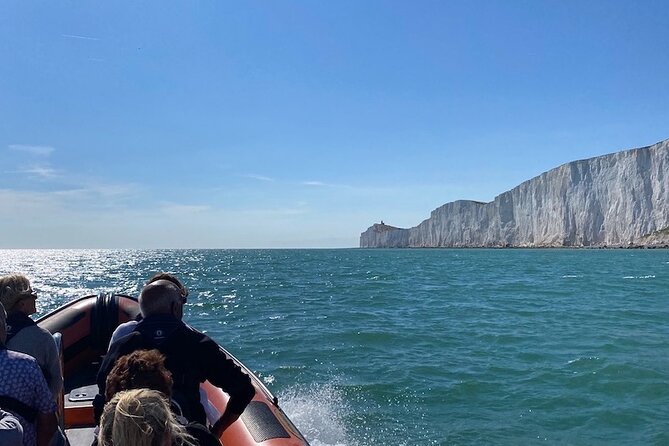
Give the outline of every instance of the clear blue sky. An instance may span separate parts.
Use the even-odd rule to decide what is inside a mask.
[[[85,247],[136,248],[159,247],[232,248],[261,247],[357,247],[360,233],[379,220],[404,228],[418,225],[436,207],[459,198],[486,201],[528,179],[563,163],[669,139],[669,1],[370,1],[74,1],[3,1],[0,23],[0,247]]]

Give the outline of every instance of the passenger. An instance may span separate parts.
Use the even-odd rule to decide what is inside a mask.
[[[140,293],[139,302],[143,319],[136,323],[129,323],[133,328],[132,332],[113,342],[100,368],[97,380],[101,395],[105,394],[106,377],[118,358],[133,351],[156,348],[166,357],[165,366],[171,372],[174,383],[173,388],[173,397],[180,405],[184,415],[189,421],[193,421],[206,425],[206,415],[200,400],[199,385],[206,380],[225,391],[230,397],[224,412],[211,429],[216,437],[220,437],[224,430],[237,420],[255,394],[255,390],[248,375],[207,336],[187,325],[181,320],[186,299],[184,289],[167,279],[159,279],[147,284]]]
[[[63,384],[59,355],[56,344],[51,334],[46,330],[38,326],[29,316],[36,313],[36,302],[37,296],[31,287],[28,278],[22,275],[14,274],[0,277],[0,299],[8,314],[7,320],[8,328],[6,345],[8,349],[28,354],[36,359],[46,379],[49,388],[55,400],[59,397]]]
[[[153,275],[144,285],[148,285],[159,280],[166,280],[174,284],[178,288],[185,305],[189,293],[187,288],[179,281],[177,277],[172,274],[164,272],[160,272]],[[111,336],[110,345],[117,340],[130,333],[134,330],[139,320],[143,317],[140,315],[139,319],[120,324],[115,330]],[[183,315],[183,312],[179,318],[181,319]]]
[[[165,446],[176,445],[180,446],[195,445],[193,440],[175,420],[165,396],[158,391],[146,389],[134,389],[118,393],[110,402],[105,405],[98,436],[98,443],[102,446]]]
[[[221,446],[220,442],[204,425],[194,422],[189,423],[182,415],[180,407],[172,398],[172,387],[173,383],[171,374],[164,366],[165,357],[157,350],[139,350],[119,358],[107,377],[106,384],[106,400],[110,401],[119,392],[132,389],[145,388],[159,391],[167,397],[177,421],[184,426],[187,432],[193,437],[199,446]]]
[[[22,446],[23,442],[23,429],[18,419],[11,413],[0,409],[0,445],[5,446]]]
[[[13,351],[6,349],[6,313],[4,307],[0,303],[0,407],[16,415],[23,429],[23,446],[47,446],[57,430],[56,405],[45,379],[35,359],[23,353]]]
[[[164,366],[165,357],[156,349],[150,350],[138,350],[133,352],[118,359],[106,379],[106,390],[105,397],[109,402],[116,393],[126,390],[145,388],[159,391],[171,399],[173,382],[171,374]]]

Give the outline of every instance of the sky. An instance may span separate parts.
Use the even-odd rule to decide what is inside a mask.
[[[334,248],[358,246],[360,233],[379,221],[399,227],[415,227],[441,205],[461,198],[489,202],[502,192],[564,163],[651,144],[669,138],[669,1],[481,0],[453,1],[300,0],[252,1],[58,1],[5,0],[0,15],[0,248]]]

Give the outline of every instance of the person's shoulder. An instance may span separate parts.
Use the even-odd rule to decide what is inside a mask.
[[[14,382],[36,383],[40,380],[44,380],[44,376],[38,362],[34,357],[24,353],[11,350],[3,350],[6,352],[6,356],[2,362],[1,360],[0,368],[4,373],[8,373],[10,379]]]
[[[189,325],[184,322],[184,335],[193,346],[196,347],[195,351],[205,355],[204,360],[218,360],[225,356],[224,352],[221,349],[219,344],[213,339],[206,334]]]
[[[42,342],[44,342],[48,339],[53,339],[53,335],[47,330],[37,325],[33,325],[35,326],[27,327],[28,330],[29,328],[32,333],[34,333],[34,337],[39,337]]]
[[[195,346],[199,349],[204,348],[214,350],[219,350],[219,345],[211,338],[206,334],[193,327],[186,323],[182,321],[182,327],[180,327],[179,335],[182,339],[186,339],[190,343]]]
[[[134,320],[130,320],[132,321],[125,322],[118,325],[114,331],[115,333],[118,332],[128,332],[134,330],[134,328],[138,325],[138,321]]]
[[[188,336],[198,340],[207,341],[213,341],[204,333],[186,323],[182,321],[182,331]]]
[[[6,352],[7,356],[11,361],[20,362],[36,363],[36,359],[28,354],[21,352],[9,349],[7,349]]]
[[[129,321],[118,325],[112,334],[110,342],[111,343],[124,337],[133,332],[138,325],[138,321]]]
[[[40,371],[41,370],[36,359],[28,354],[12,350],[5,350],[7,357],[7,365],[17,369],[25,370],[29,371],[34,370]]]
[[[54,339],[49,331],[37,325],[31,325],[21,329],[7,345],[11,348],[11,346],[16,346],[18,350],[31,349],[40,347],[46,345],[45,343],[50,339]]]

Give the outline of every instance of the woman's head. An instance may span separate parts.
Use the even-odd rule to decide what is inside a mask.
[[[170,373],[164,366],[165,357],[157,350],[139,350],[119,358],[110,372],[106,381],[106,389],[105,396],[108,402],[118,392],[126,390],[144,388],[157,390],[165,394],[168,398],[171,397],[173,380]]]
[[[156,390],[142,389],[134,389],[117,393],[105,406],[101,419],[98,440],[99,446],[169,446],[174,444],[179,445],[194,445],[193,438],[185,433],[184,428],[177,423],[170,409],[169,403],[164,395]]]
[[[9,314],[19,311],[29,315],[36,312],[36,306],[35,301],[37,297],[30,285],[30,281],[24,275],[16,274],[12,274],[0,277],[0,300]]]

